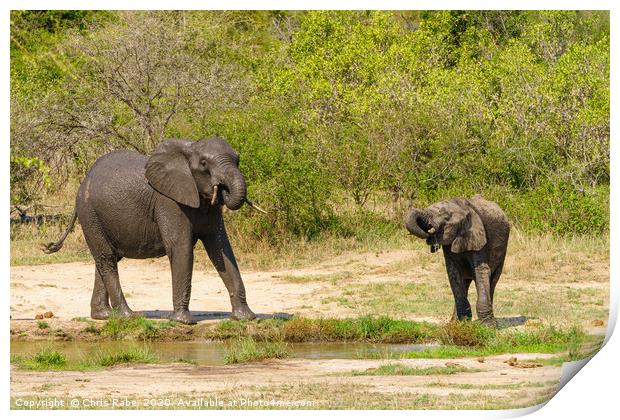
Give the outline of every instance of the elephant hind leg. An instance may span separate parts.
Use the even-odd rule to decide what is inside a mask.
[[[491,275],[490,280],[490,298],[492,305],[494,301],[494,292],[497,284],[501,275],[503,268],[503,263],[502,263],[495,269]]]
[[[133,316],[134,314],[127,304],[119,280],[117,263],[120,259],[107,239],[103,229],[95,213],[89,206],[82,204],[78,206],[78,215],[87,244],[95,262],[96,269],[94,286],[91,301],[91,316],[95,319],[108,319],[112,308],[117,311],[120,316]]]
[[[118,256],[99,256],[95,258],[96,268],[97,272],[95,281],[97,286],[97,275],[101,278],[103,284],[107,292],[112,307],[121,317],[132,317],[136,315],[129,307],[124,296],[120,283],[118,272],[118,264],[117,266]],[[94,309],[91,305],[91,311]]]
[[[100,273],[98,269],[95,269],[95,279],[91,301],[91,318],[102,320],[108,318],[112,310],[109,301],[109,296],[104,284]]]

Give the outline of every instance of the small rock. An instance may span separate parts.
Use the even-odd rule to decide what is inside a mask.
[[[513,365],[517,363],[517,359],[516,357],[512,357],[507,360],[506,360],[502,363],[506,363],[510,366],[515,366]]]
[[[516,357],[512,357],[507,360],[503,362],[506,363],[510,366],[520,368],[535,368],[544,366],[540,363],[532,362],[519,361]]]
[[[48,311],[43,314],[43,316],[46,318],[50,318],[54,317],[54,316],[53,312],[49,311]]]
[[[519,361],[513,366],[520,368],[536,368],[544,366],[540,363],[530,362]]]
[[[456,367],[460,368],[464,367],[463,365],[456,363],[450,362],[446,362],[445,365],[447,367]]]
[[[596,320],[592,320],[591,325],[597,327],[603,326],[604,324],[604,322],[603,321],[599,319],[594,319]]]
[[[480,363],[484,363],[485,361],[484,357],[480,357],[476,360]]]
[[[44,318],[43,314],[36,314],[35,319],[39,320],[40,319],[44,319]]]

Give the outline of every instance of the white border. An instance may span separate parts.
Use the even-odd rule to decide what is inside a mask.
[[[9,9],[219,9],[280,9],[284,10],[305,9],[504,9],[585,9],[611,10],[612,43],[611,48],[611,87],[612,97],[611,120],[611,139],[617,138],[617,125],[618,110],[616,97],[618,93],[617,54],[616,29],[619,23],[617,2],[597,0],[583,1],[568,0],[562,1],[476,1],[424,0],[416,1],[386,0],[379,2],[344,0],[315,0],[311,2],[248,0],[218,0],[205,2],[186,0],[169,1],[157,0],[122,1],[112,0],[101,2],[78,0],[51,1],[38,0],[12,1],[2,2],[2,16],[1,29],[4,42],[0,44],[4,65],[2,69],[2,132],[3,146],[0,150],[1,169],[4,180],[1,197],[3,208],[9,208],[9,72]],[[607,418],[618,414],[618,403],[620,339],[609,335],[617,317],[619,289],[618,284],[618,250],[617,241],[611,240],[611,296],[608,341],[602,350],[553,398],[544,407],[530,415],[533,419],[562,418]],[[324,412],[316,411],[289,413],[285,411],[251,412],[226,412],[210,413],[181,411],[167,412],[126,411],[110,412],[97,411],[88,412],[88,416],[99,417],[120,416],[124,418],[173,416],[178,417],[216,416],[227,417],[240,416],[282,418],[296,417],[307,418],[323,415],[351,416],[369,418],[387,414],[373,411],[336,411]],[[9,296],[9,224],[6,215],[0,225],[3,251],[0,255],[2,274],[0,278],[5,279],[5,293],[0,294],[5,322],[1,323],[0,332],[4,345],[0,357],[2,365],[2,397],[0,403],[3,412],[9,411],[9,349],[8,342]],[[469,419],[513,417],[535,411],[535,407],[521,410],[503,411],[392,411],[390,416],[410,419],[414,417],[434,418],[455,417]],[[618,169],[612,165],[611,212],[611,238],[618,237],[618,224],[614,219],[618,214],[618,190],[615,182],[618,178]],[[10,411],[10,417],[21,418],[43,417],[56,418],[63,417],[82,418],[86,412],[54,412]],[[619,162],[618,149],[612,140],[612,162]]]

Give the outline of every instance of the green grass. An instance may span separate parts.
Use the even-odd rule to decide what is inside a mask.
[[[410,376],[446,375],[450,375],[465,372],[476,372],[480,370],[467,368],[462,366],[450,366],[428,367],[421,368],[417,367],[411,367],[397,363],[390,363],[374,368],[370,368],[362,371],[356,370],[345,373],[346,376],[401,376],[405,375]]]
[[[244,363],[269,359],[279,359],[289,357],[291,354],[286,343],[282,342],[257,342],[253,339],[247,337],[234,340],[229,343],[227,351],[224,357],[225,364],[231,364]]]
[[[249,322],[226,320],[219,323],[205,331],[205,338],[220,340],[243,337],[250,337],[258,341],[282,341],[293,342],[316,341],[358,341],[390,343],[419,343],[429,341],[436,336],[436,326],[430,323],[402,320],[396,320],[386,317],[379,317],[363,316],[365,317],[338,319],[326,318],[312,319],[297,317],[286,319],[279,318],[254,320]]]
[[[347,271],[341,272],[326,274],[300,275],[284,275],[279,277],[277,279],[296,284],[302,284],[320,282],[329,282],[333,284],[339,284],[348,281],[355,277],[354,273]]]
[[[570,362],[584,359],[592,356],[597,353],[600,347],[599,339],[595,341],[590,341],[590,344],[594,344],[595,348],[588,351],[584,351],[580,348],[570,348],[568,353],[553,357],[549,358],[540,358],[523,360],[527,362],[539,363],[544,365],[559,366],[566,362]]]
[[[46,370],[63,370],[67,365],[67,360],[64,354],[46,347],[42,349],[37,353],[31,357],[15,356],[11,356],[11,363],[17,365],[21,368],[29,370],[43,371]]]
[[[519,352],[557,353],[574,349],[580,349],[588,338],[579,327],[540,326],[533,328],[495,330],[475,322],[453,322],[442,326],[428,323],[405,320],[397,320],[386,317],[375,317],[365,316],[357,318],[333,319],[328,318],[316,319],[301,318],[283,319],[264,319],[247,322],[226,320],[212,326],[205,331],[205,338],[219,340],[248,337],[258,341],[284,341],[288,342],[321,341],[347,341],[381,343],[409,343],[413,344],[438,343],[442,345],[420,352],[413,352],[411,357],[454,357]]]
[[[43,321],[37,321],[37,327],[40,329],[49,329],[49,324],[47,322]]]
[[[367,284],[356,284],[345,286],[339,295],[326,298],[321,301],[322,304],[335,303],[343,307],[356,310],[363,313],[384,314],[391,317],[398,317],[413,313],[418,313],[436,317],[444,317],[450,314],[454,305],[452,295],[442,267],[437,262],[437,268],[432,276],[438,279],[425,284],[406,281],[395,281]]]
[[[441,345],[430,347],[422,351],[410,352],[405,355],[399,355],[395,357],[418,358],[444,358],[475,357],[506,353],[556,353],[567,352],[578,357],[583,347],[589,345],[598,348],[600,344],[600,337],[588,336],[578,327],[563,328],[552,326],[541,326],[534,329],[518,329],[496,330],[482,325],[476,322],[455,322],[436,328],[432,337]],[[358,358],[391,358],[395,355],[387,354],[366,353],[362,352],[357,354]]]
[[[64,354],[46,347],[42,349],[35,354],[30,356],[11,356],[11,363],[22,369],[38,371],[61,370],[76,370],[81,371],[101,369],[124,363],[155,363],[159,360],[155,355],[150,347],[145,345],[132,345],[125,349],[117,351],[99,351],[93,355],[82,358],[78,360],[68,360]]]
[[[131,318],[121,317],[114,313],[110,316],[99,330],[93,323],[86,328],[86,331],[100,334],[102,336],[117,340],[128,338],[132,338],[142,340],[151,340],[156,338],[165,330],[179,325],[178,322],[169,320],[163,321],[156,321],[147,319],[141,316]]]
[[[154,363],[158,361],[158,359],[154,354],[150,347],[146,346],[132,346],[124,350],[116,352],[101,352],[94,358],[83,362],[83,367],[92,367],[96,368],[101,367],[110,367],[118,364],[129,363]]]
[[[99,334],[101,333],[100,330],[94,322],[90,321],[83,331],[93,334]]]
[[[309,319],[305,318],[279,319],[264,319],[247,322],[226,320],[211,326],[205,331],[205,338],[215,340],[250,338],[259,342],[283,342],[342,341],[377,343],[387,343],[436,344],[422,351],[394,354],[387,352],[358,352],[357,358],[387,359],[403,357],[408,358],[443,358],[476,357],[507,353],[568,353],[577,356],[581,355],[585,346],[600,348],[600,337],[588,336],[578,327],[561,327],[541,325],[537,327],[496,330],[474,322],[453,322],[442,326],[428,323],[404,320],[396,320],[385,317],[367,317],[343,319]]]

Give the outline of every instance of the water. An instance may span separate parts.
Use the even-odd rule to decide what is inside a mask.
[[[359,358],[360,356],[381,358],[382,355],[398,356],[398,355],[427,349],[429,345],[378,344],[334,342],[336,343],[321,342],[319,343],[292,343],[288,345],[294,357],[308,359],[346,359]],[[149,347],[162,363],[173,362],[181,359],[194,362],[201,365],[223,365],[228,346],[226,342],[153,342],[144,345]],[[76,342],[39,342],[11,341],[11,356],[30,356],[45,348],[49,348],[61,352],[70,360],[86,359],[101,352],[117,352],[129,348],[143,345],[134,341]]]

